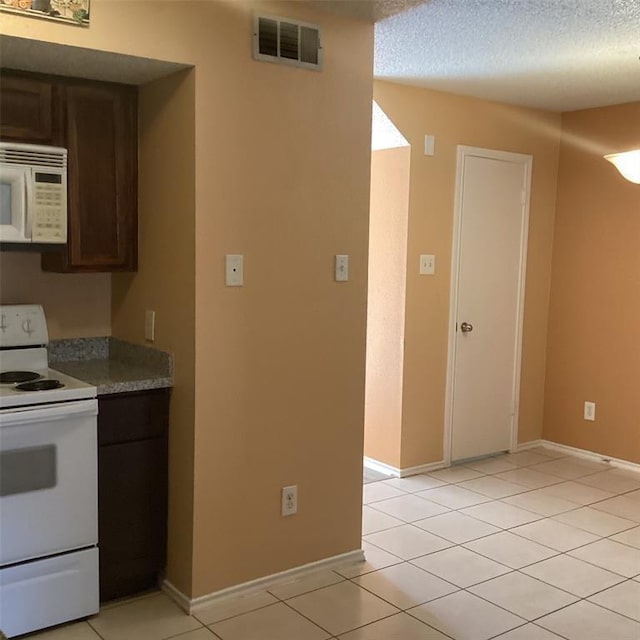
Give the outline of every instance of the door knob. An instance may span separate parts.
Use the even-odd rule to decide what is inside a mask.
[[[473,325],[469,323],[465,322],[464,322],[460,325],[460,329],[463,333],[467,333],[472,331],[473,329]]]

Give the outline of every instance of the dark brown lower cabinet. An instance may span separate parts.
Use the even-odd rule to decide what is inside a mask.
[[[168,469],[167,464],[169,403],[170,389],[158,389],[146,391],[99,396],[98,435],[99,553],[100,559],[100,600],[105,601],[134,594],[157,586],[163,576],[166,562]]]

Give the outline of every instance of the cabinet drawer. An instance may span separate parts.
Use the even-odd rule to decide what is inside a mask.
[[[99,398],[98,431],[98,442],[99,446],[166,436],[168,427],[168,417],[170,388],[109,395]]]
[[[95,547],[80,551],[56,556],[36,561],[11,566],[0,570],[0,628],[8,637],[12,637],[94,614],[98,612],[98,551]]]

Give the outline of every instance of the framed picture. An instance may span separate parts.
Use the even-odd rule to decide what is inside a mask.
[[[0,10],[37,18],[41,18],[84,26],[88,26],[90,17],[89,10],[89,6],[90,0],[0,0]]]

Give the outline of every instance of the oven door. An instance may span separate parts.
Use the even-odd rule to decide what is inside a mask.
[[[29,169],[25,167],[16,167],[8,165],[0,165],[0,242],[20,243],[31,241],[31,233],[28,227],[27,214],[27,179]]]
[[[97,544],[97,399],[86,400],[0,411],[0,565],[5,565]]]

